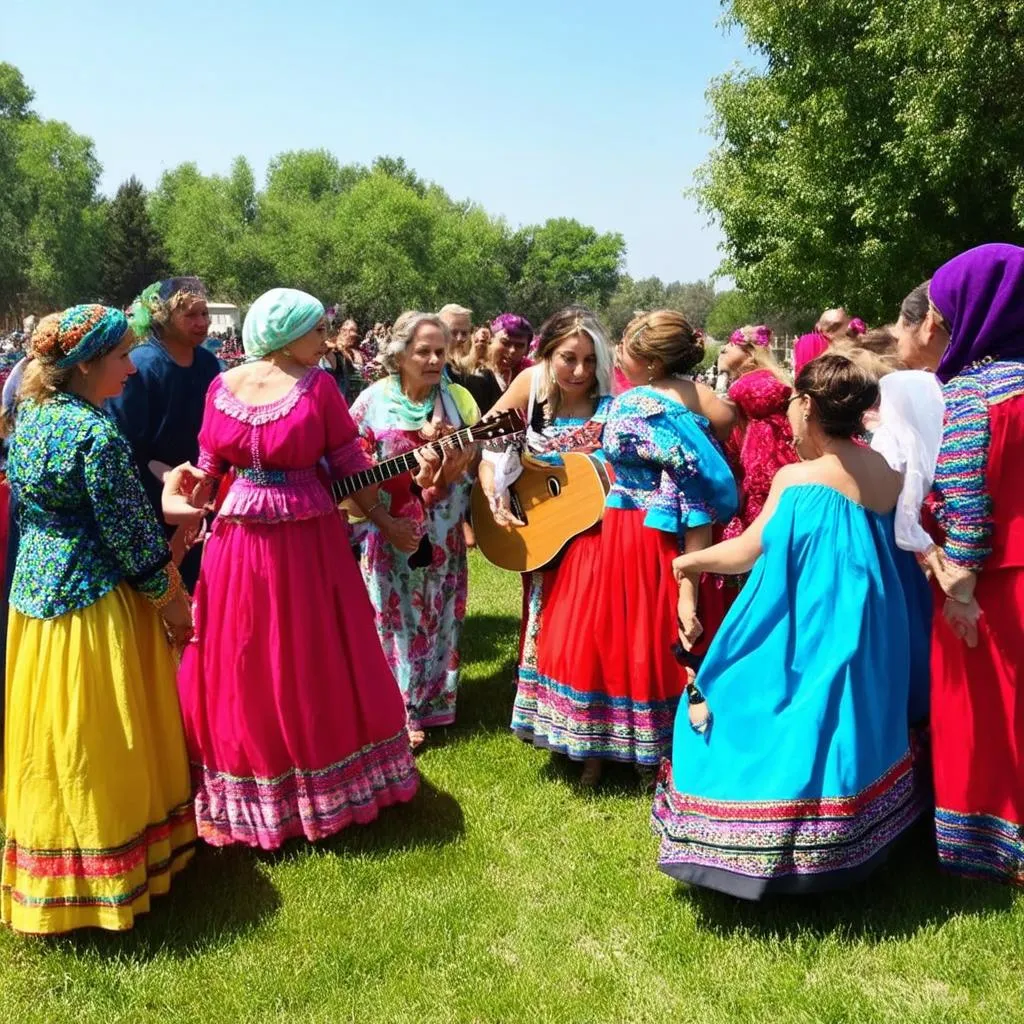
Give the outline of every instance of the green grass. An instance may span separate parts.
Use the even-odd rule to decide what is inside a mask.
[[[84,933],[58,940],[28,940],[0,931],[0,1022],[308,1022],[701,1022],[1024,1021],[1024,899],[1001,887],[940,876],[925,827],[866,886],[825,899],[751,904],[678,886],[655,870],[656,844],[648,829],[649,802],[628,770],[611,770],[596,796],[578,790],[578,769],[518,742],[508,732],[520,602],[520,583],[474,558],[458,725],[433,741],[420,757],[425,786],[413,804],[316,846],[294,843],[275,855],[204,849],[166,897],[126,935]]]

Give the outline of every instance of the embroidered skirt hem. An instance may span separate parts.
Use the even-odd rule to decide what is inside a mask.
[[[937,807],[935,815],[937,847],[941,866],[946,870],[969,877],[1002,882],[1024,887],[1024,825],[992,815],[959,813]]]
[[[910,752],[884,775],[853,796],[769,801],[731,801],[709,800],[676,791],[668,762],[663,766],[652,812],[652,828],[661,838],[658,868],[676,879],[702,885],[748,899],[758,899],[771,892],[801,893],[834,889],[858,880],[882,862],[891,844],[925,812],[927,791],[916,775]]]
[[[678,699],[659,702],[639,702],[626,697],[615,697],[595,691],[580,691],[521,667],[511,726],[518,737],[540,748],[563,754],[574,760],[597,758],[656,768],[670,747]]]
[[[199,836],[214,847],[238,843],[269,850],[276,849],[290,838],[303,837],[310,841],[322,840],[352,824],[366,824],[376,819],[381,809],[411,800],[418,789],[419,776],[409,748],[407,734],[404,729],[386,741],[367,746],[339,762],[318,770],[292,769],[273,778],[236,776],[202,765],[192,765],[197,791],[195,799]]]

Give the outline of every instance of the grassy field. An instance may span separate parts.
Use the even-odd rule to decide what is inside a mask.
[[[517,742],[508,731],[520,598],[519,582],[474,559],[458,725],[433,741],[420,757],[425,786],[413,804],[317,846],[295,843],[275,855],[204,849],[171,891],[128,935],[83,934],[59,940],[24,940],[0,931],[0,1022],[18,1022],[294,1022],[674,1022],[1024,1022],[1024,899],[1003,888],[940,876],[924,827],[866,887],[828,899],[750,905],[678,886],[655,870],[656,845],[648,829],[649,800],[628,770],[611,771],[596,796],[579,790],[576,768]]]

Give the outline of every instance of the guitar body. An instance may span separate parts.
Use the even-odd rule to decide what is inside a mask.
[[[554,466],[523,456],[523,472],[509,490],[513,512],[527,525],[520,527],[500,526],[495,522],[486,496],[479,482],[475,483],[471,498],[472,521],[478,548],[491,563],[501,568],[522,573],[538,570],[552,562],[572,539],[598,523],[603,516],[605,500],[611,484],[608,470],[597,457],[580,453],[568,453],[561,456],[564,465]]]

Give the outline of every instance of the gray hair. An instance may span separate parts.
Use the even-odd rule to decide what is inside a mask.
[[[401,359],[407,348],[411,344],[420,328],[426,323],[436,327],[442,332],[446,346],[451,345],[451,334],[447,325],[438,314],[427,313],[419,311],[406,311],[399,316],[392,327],[391,336],[382,354],[382,358],[385,368],[392,374],[398,374]]]
[[[466,316],[472,319],[472,310],[454,303],[448,303],[441,308],[438,312],[438,316],[442,318],[449,316],[455,317],[458,316]]]

